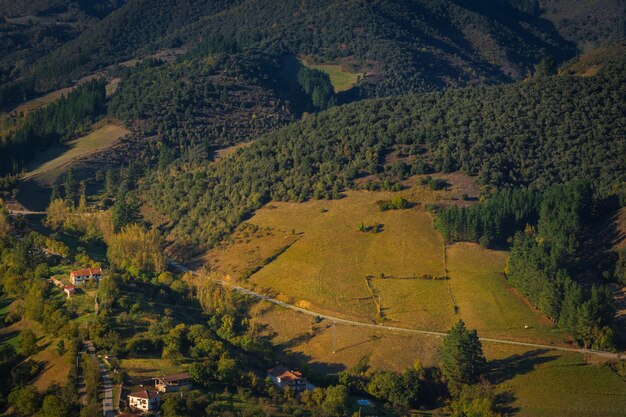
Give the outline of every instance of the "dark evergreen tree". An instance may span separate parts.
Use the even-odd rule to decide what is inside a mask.
[[[472,384],[477,383],[485,371],[486,367],[486,361],[482,349],[482,345],[475,330],[468,330],[465,326],[464,322],[461,320],[452,327],[447,336],[443,339],[443,343],[440,352],[440,362],[442,373],[447,380],[449,386],[452,391],[456,391],[464,384]]]

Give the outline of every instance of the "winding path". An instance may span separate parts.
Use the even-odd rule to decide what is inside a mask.
[[[291,304],[283,302],[274,298],[222,280],[216,280],[217,283],[238,292],[260,300],[266,301],[287,309],[311,316],[321,318],[338,323],[361,327],[390,331],[432,336],[437,337],[446,337],[447,333],[442,332],[414,329],[360,322],[336,317],[301,308]],[[481,342],[485,342],[503,344],[541,349],[580,353],[593,355],[609,359],[626,360],[626,355],[623,351],[617,353],[578,348],[572,348],[553,345],[547,345],[531,343],[502,339],[484,337],[480,337]],[[169,265],[183,272],[189,272],[196,274],[197,272],[185,266],[170,259],[167,260]]]

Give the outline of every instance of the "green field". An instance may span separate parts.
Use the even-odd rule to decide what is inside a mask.
[[[553,342],[562,344],[566,336],[560,331],[541,313],[527,305],[507,284],[502,274],[508,252],[482,249],[478,244],[460,243],[447,246],[447,263],[451,291],[459,310],[459,314],[470,328],[476,328],[481,336],[520,340],[539,343]]]
[[[328,74],[331,82],[336,93],[346,91],[352,88],[359,80],[360,74],[349,72],[342,65],[336,64],[314,64],[305,59],[300,60],[306,67],[320,70]]]
[[[43,186],[49,186],[55,183],[60,176],[75,162],[80,159],[110,147],[120,138],[130,132],[123,127],[110,123],[105,123],[94,131],[84,136],[71,141],[67,143],[47,150],[39,155],[29,163],[28,170],[22,178],[23,181],[32,180]]]
[[[570,417],[623,416],[626,409],[626,383],[606,365],[598,364],[585,364],[582,355],[539,350],[526,351],[522,350],[514,355],[509,348],[508,356],[491,361],[493,380],[498,383],[497,392],[512,394],[511,402],[506,405],[519,416],[540,417]]]
[[[292,246],[250,278],[249,283],[278,295],[283,299],[309,309],[376,322],[378,305],[387,324],[420,329],[446,331],[455,320],[462,318],[485,337],[506,338],[541,343],[565,343],[565,337],[549,320],[526,304],[522,298],[509,288],[502,274],[507,252],[488,250],[473,244],[458,244],[445,248],[449,280],[413,279],[427,274],[436,277],[445,276],[443,241],[432,225],[432,216],[419,206],[408,209],[380,212],[375,201],[392,198],[393,193],[354,191],[341,200],[329,201],[324,200],[301,203],[275,203],[258,211],[249,222],[284,234],[295,233],[300,237]],[[357,230],[361,221],[366,225],[383,224],[382,233],[365,233]],[[420,198],[420,189],[416,186],[402,193],[414,201]],[[237,244],[230,251],[232,257],[247,250],[245,245]],[[365,276],[371,276],[369,292]],[[433,199],[432,195],[424,193],[424,197]],[[255,246],[253,240],[247,246]]]
[[[393,299],[398,295],[411,304],[410,293],[423,293],[427,287],[433,298],[426,297],[413,318],[424,324],[433,323],[428,327],[447,328],[446,316],[451,312],[450,304],[440,304],[437,299],[446,296],[446,284],[442,281],[433,282],[417,280],[374,279],[375,301],[366,284],[366,276],[383,274],[401,277],[428,274],[436,276],[443,275],[442,241],[431,225],[432,221],[428,213],[418,208],[381,212],[376,205],[377,200],[389,198],[391,193],[349,192],[346,198],[334,201],[311,201],[303,204],[291,203],[276,203],[257,212],[250,222],[271,229],[294,232],[301,235],[298,241],[271,263],[250,278],[250,283],[275,290],[289,299],[302,305],[372,321],[376,320],[376,302],[380,298],[385,314],[394,319],[406,316],[407,306]],[[378,233],[359,232],[358,227],[361,222],[367,225],[381,223],[384,230]]]

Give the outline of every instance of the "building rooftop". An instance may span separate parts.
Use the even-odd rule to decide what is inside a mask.
[[[101,275],[103,270],[99,267],[96,268],[89,268],[77,270],[70,272],[75,276],[84,276],[97,275]]]
[[[288,383],[292,381],[304,379],[301,372],[293,370],[288,369],[283,366],[278,366],[269,370],[268,374],[276,378],[280,378],[280,382]]]
[[[131,392],[128,396],[131,397],[146,399],[150,399],[159,397],[160,394],[156,391],[150,390],[151,391],[145,390],[141,391]]]

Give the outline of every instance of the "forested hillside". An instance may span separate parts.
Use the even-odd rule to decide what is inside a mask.
[[[445,87],[519,79],[528,74],[543,57],[553,56],[559,61],[572,57],[576,52],[574,43],[567,41],[543,18],[531,15],[525,8],[507,1],[496,2],[434,1],[415,0],[404,2],[351,0],[347,1],[330,0],[295,2],[288,0],[268,1],[256,0],[220,1],[173,0],[131,0],[74,39],[47,55],[21,76],[24,81],[35,79],[35,90],[41,92],[69,82],[102,67],[164,48],[178,47],[191,48],[217,34],[237,42],[240,47],[257,47],[271,54],[308,54],[323,60],[346,61],[354,70],[369,69],[366,77],[351,96],[377,96],[410,92],[422,92]]]
[[[451,90],[441,93],[372,100],[334,108],[304,121],[270,133],[251,146],[216,165],[186,169],[179,166],[175,175],[156,173],[146,180],[145,195],[151,205],[171,220],[172,235],[177,245],[195,251],[214,245],[255,209],[271,200],[303,200],[309,198],[335,198],[358,177],[374,174],[387,186],[409,174],[427,172],[432,170],[448,172],[459,170],[478,177],[479,182],[492,188],[526,185],[539,188],[580,177],[590,179],[598,195],[611,193],[625,177],[626,155],[625,63],[621,61],[605,66],[597,76],[588,78],[558,76],[541,78],[512,85]],[[406,157],[392,166],[385,164],[385,156],[394,148]]]
[[[167,65],[161,62],[150,61],[133,69],[122,81],[118,94],[113,97],[109,109],[113,116],[129,122],[145,121],[143,130],[158,135],[166,144],[193,147],[200,144],[206,147],[227,146],[248,140],[269,130],[294,120],[294,103],[288,90],[282,86],[277,76],[281,70],[280,62],[270,57],[257,56],[253,61],[243,56],[229,56],[221,55],[210,61],[202,59],[186,61]],[[207,161],[207,152],[200,152]]]

